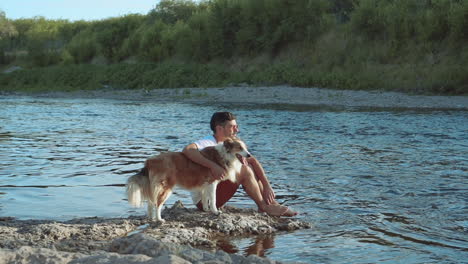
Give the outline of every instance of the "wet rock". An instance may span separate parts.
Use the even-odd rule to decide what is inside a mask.
[[[259,213],[255,210],[251,209],[243,209],[227,206],[223,207],[222,212],[219,216],[214,215],[210,212],[202,212],[194,208],[185,208],[182,203],[178,202],[171,208],[166,208],[161,215],[166,219],[166,223],[144,231],[146,233],[154,237],[164,241],[183,244],[188,244],[194,246],[204,246],[215,247],[216,243],[212,242],[214,237],[224,237],[271,234],[280,231],[294,231],[294,230],[311,228],[310,223],[304,222],[291,218],[287,218],[271,217],[264,213]]]
[[[294,219],[271,217],[265,214],[261,214],[252,209],[242,209],[231,207],[225,207],[222,214],[218,216],[208,212],[202,212],[194,208],[187,208],[179,202],[163,211],[164,223],[150,221],[143,216],[110,219],[100,218],[83,218],[61,222],[41,220],[17,220],[13,218],[2,217],[0,228],[0,264],[7,263],[276,263],[271,260],[252,256],[246,257],[226,253],[222,251],[216,251],[217,241],[260,234],[270,234],[281,231],[290,231],[311,227],[310,224]],[[193,248],[198,247],[211,250],[209,251]]]
[[[157,263],[153,258],[143,255],[123,255],[114,253],[102,252],[98,252],[93,255],[87,255],[79,253],[73,253],[42,248],[22,247],[17,250],[0,249],[0,263],[11,264],[15,263],[16,264],[44,263],[53,264],[79,264],[77,263],[84,264],[107,263],[111,264],[144,263]],[[159,262],[162,263],[187,263],[185,262]]]
[[[19,264],[24,263],[49,263],[54,264],[69,263],[73,260],[84,256],[83,254],[77,253],[59,252],[54,250],[42,248],[34,248],[26,246],[20,248],[17,250],[0,249],[0,263],[4,264],[15,263]]]
[[[275,261],[255,256],[246,257],[238,255],[230,255],[224,252],[220,251],[213,253],[196,249],[191,247],[162,242],[155,239],[144,234],[137,234],[114,240],[111,245],[108,252],[102,251],[92,252],[88,254],[67,252],[50,249],[25,246],[15,250],[11,249],[0,249],[0,264],[40,263],[63,264],[67,263],[72,264],[79,263],[83,264],[106,263],[112,264],[161,263],[188,264],[193,263],[232,264],[252,263],[254,264],[281,263]]]
[[[86,252],[100,249],[107,246],[109,240],[126,235],[129,232],[133,230],[142,223],[142,218],[118,219],[90,218],[84,218],[65,222],[61,222],[38,220],[18,220],[12,219],[8,221],[3,221],[0,227],[0,247],[5,248],[17,248],[23,246],[30,246],[50,248],[54,247],[60,250],[65,250],[75,252]]]
[[[143,234],[136,234],[131,236],[115,240],[109,248],[110,251],[122,254],[141,254],[152,257],[155,259],[161,259],[164,257],[172,256],[172,258],[178,261],[185,261],[188,263],[266,263],[280,263],[271,260],[254,256],[245,257],[232,254],[231,255],[221,251],[214,252],[214,253],[193,248],[186,246],[163,242],[147,235]],[[170,263],[168,262],[160,262],[163,263]]]

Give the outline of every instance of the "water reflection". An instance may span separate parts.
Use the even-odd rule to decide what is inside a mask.
[[[255,255],[259,256],[264,257],[266,252],[270,249],[271,249],[275,247],[274,242],[274,235],[270,236],[257,237],[253,243],[245,249],[246,256],[247,255]]]
[[[253,239],[249,238],[245,239],[238,243],[242,244],[242,242],[247,242],[248,244],[239,249],[235,244],[228,240],[224,239],[217,240],[217,247],[222,250],[228,253],[233,254],[241,254],[246,256],[251,255],[256,255],[261,257],[265,257],[269,249],[275,248],[275,235],[262,235],[256,237]]]

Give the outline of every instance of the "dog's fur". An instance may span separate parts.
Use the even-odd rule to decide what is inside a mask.
[[[219,214],[216,204],[216,189],[217,185],[220,181],[214,179],[209,169],[192,161],[180,152],[166,152],[146,160],[144,168],[137,174],[130,177],[127,183],[128,202],[134,206],[140,206],[144,200],[148,200],[148,217],[160,221],[164,221],[161,217],[161,208],[172,192],[173,187],[177,185],[185,189],[197,191],[201,194],[204,211],[210,210],[215,214]],[[226,140],[222,143],[212,147],[207,147],[200,151],[203,156],[215,162],[227,171],[227,175],[223,180],[229,180],[235,183],[237,175],[239,175],[242,165],[237,155],[247,158],[251,156],[244,143],[238,139],[234,138]]]

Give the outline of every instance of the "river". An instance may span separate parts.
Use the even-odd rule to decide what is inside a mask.
[[[301,212],[299,218],[312,223],[312,229],[263,237],[236,239],[219,244],[224,251],[242,254],[256,254],[282,261],[300,261],[308,263],[460,263],[468,260],[468,110],[344,108],[280,105],[213,104],[133,100],[49,98],[21,96],[2,96],[0,100],[0,216],[11,216],[20,219],[51,219],[64,220],[79,217],[120,217],[145,214],[145,208],[134,209],[127,204],[123,185],[128,177],[141,168],[145,159],[162,151],[180,151],[185,145],[210,133],[208,121],[214,111],[233,111],[238,117],[242,139],[247,142],[250,150],[262,163],[277,195],[278,201]],[[254,208],[254,204],[241,189],[229,204],[234,206]],[[180,200],[191,207],[189,193],[177,188],[167,204]]]

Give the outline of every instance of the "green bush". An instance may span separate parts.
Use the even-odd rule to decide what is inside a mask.
[[[191,58],[196,62],[206,62],[211,60],[210,51],[209,41],[211,32],[209,30],[209,16],[207,12],[198,12],[193,15],[187,22],[190,28],[191,32]]]
[[[355,34],[361,34],[370,39],[376,39],[380,37],[384,34],[385,30],[385,24],[383,18],[382,10],[382,6],[379,0],[361,0],[356,2],[350,21],[350,26]]]
[[[150,12],[149,17],[150,21],[161,21],[167,24],[174,24],[180,21],[188,21],[192,16],[202,5],[198,5],[191,1],[185,0],[161,0],[155,8],[155,9]]]
[[[466,45],[466,41],[468,41],[468,1],[460,1],[459,4],[453,4],[450,9],[448,15],[448,22],[450,26],[450,36],[453,41],[462,44],[462,43]]]
[[[178,0],[163,0],[147,15],[131,15],[90,22],[82,21],[50,20],[40,17],[7,21],[9,26],[13,26],[16,34],[3,34],[0,40],[0,63],[5,67],[9,64],[32,69],[13,75],[0,75],[2,83],[18,89],[36,86],[42,89],[56,85],[67,89],[109,86],[119,88],[200,87],[239,83],[248,83],[254,85],[271,85],[286,84],[302,86],[316,86],[349,89],[378,89],[455,94],[467,93],[465,64],[468,59],[468,1],[454,0],[221,0],[200,1]],[[67,76],[77,70],[76,76]],[[5,20],[0,12],[0,22]],[[89,63],[102,65],[84,65]]]
[[[449,17],[449,12],[451,8],[453,1],[449,0],[434,0],[423,12],[419,22],[419,26],[418,30],[423,41],[427,41],[430,42],[442,40],[446,38],[450,32]]]
[[[73,59],[73,62],[77,64],[86,63],[90,62],[97,54],[97,45],[95,35],[91,30],[85,30],[80,32],[74,37],[71,40],[66,47],[66,51],[70,54]]]
[[[120,61],[124,58],[121,53],[122,46],[125,41],[131,34],[134,31],[140,26],[144,19],[141,15],[127,15],[120,18],[112,18],[105,20],[99,21],[95,27],[96,35],[95,34],[99,53],[105,57],[108,61],[112,62],[116,62]]]
[[[163,51],[162,44],[162,34],[166,29],[167,25],[161,21],[157,21],[153,24],[148,26],[144,26],[139,29],[139,35],[136,36],[139,40],[139,46],[138,50],[141,58],[144,59],[156,62],[161,61],[169,56]]]

